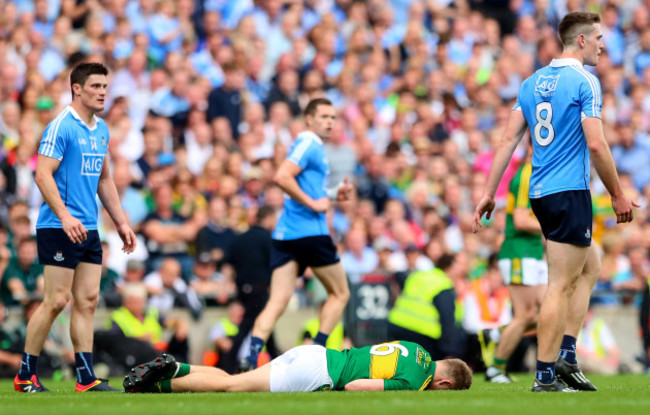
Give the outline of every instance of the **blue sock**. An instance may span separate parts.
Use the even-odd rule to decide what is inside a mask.
[[[82,385],[87,385],[93,382],[97,379],[94,373],[93,366],[93,354],[89,352],[80,352],[75,354],[75,362],[76,366],[77,382]]]
[[[537,360],[536,379],[545,384],[549,384],[555,381],[555,362],[544,362]]]
[[[252,336],[251,340],[249,352],[247,359],[252,367],[257,367],[257,363],[259,355],[264,346],[264,341],[260,338]]]
[[[326,347],[326,343],[328,339],[329,335],[327,334],[325,334],[319,331],[315,337],[313,338],[314,344]]]
[[[572,364],[577,364],[576,355],[576,338],[568,335],[564,335],[560,349],[559,356],[563,358],[567,363]]]
[[[20,368],[18,375],[18,378],[23,381],[30,380],[32,376],[36,374],[36,369],[38,361],[39,356],[34,355],[24,352],[23,355]]]

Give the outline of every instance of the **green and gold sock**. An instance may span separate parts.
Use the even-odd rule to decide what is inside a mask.
[[[171,379],[167,379],[156,383],[157,389],[162,393],[172,393]]]
[[[492,366],[501,371],[505,372],[508,360],[507,359],[503,359],[497,358],[495,356]]]
[[[186,376],[190,373],[191,366],[189,364],[183,363],[177,363],[177,367],[176,371],[172,377],[173,378],[178,378]]]

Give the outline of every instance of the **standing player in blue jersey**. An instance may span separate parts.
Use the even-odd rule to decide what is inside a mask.
[[[92,351],[94,315],[99,293],[102,264],[102,249],[97,230],[97,194],[115,224],[123,243],[123,250],[128,253],[134,251],[136,239],[122,210],[116,188],[110,175],[107,154],[109,132],[106,123],[94,115],[103,111],[107,87],[107,68],[99,63],[81,63],[72,70],[70,80],[73,99],[71,105],[64,109],[45,129],[39,148],[35,180],[44,199],[36,225],[39,261],[44,267],[45,292],[43,301],[29,321],[24,354],[19,372],[14,379],[15,390],[21,392],[44,392],[48,391],[38,379],[36,372],[38,357],[55,318],[73,297],[70,333],[75,352],[77,379],[75,391],[118,391],[94,376]]]
[[[495,156],[483,196],[476,208],[473,227],[475,232],[480,230],[483,213],[489,218],[495,206],[494,195],[506,167],[527,126],[530,130],[534,148],[529,194],[533,211],[538,219],[547,242],[549,280],[538,321],[538,359],[533,391],[553,391],[596,390],[578,367],[575,356],[575,342],[586,313],[591,292],[600,272],[600,261],[596,247],[591,245],[592,209],[589,187],[590,177],[590,156],[600,178],[609,192],[618,223],[633,221],[633,208],[639,206],[623,194],[610,150],[604,136],[601,118],[602,101],[599,80],[584,69],[583,65],[596,66],[603,47],[599,14],[583,12],[574,12],[566,15],[559,24],[559,35],[564,46],[562,55],[524,81]]]
[[[321,310],[319,331],[314,339],[314,343],[324,346],[330,333],[339,322],[350,295],[345,273],[330,235],[325,216],[332,200],[344,201],[349,199],[353,186],[347,183],[347,178],[336,188],[328,189],[329,167],[323,144],[330,136],[336,116],[336,111],[329,100],[320,98],[309,102],[304,112],[305,121],[308,129],[298,134],[285,161],[279,167],[274,180],[286,193],[284,209],[273,233],[271,257],[272,276],[269,300],[254,324],[249,355],[242,363],[242,369],[246,370],[257,367],[258,355],[269,337],[277,320],[284,311],[294,291],[297,278],[309,267],[323,284],[329,295]]]

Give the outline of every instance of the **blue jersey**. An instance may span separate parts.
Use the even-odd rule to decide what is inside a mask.
[[[53,176],[63,202],[72,216],[80,220],[87,230],[96,230],[98,210],[96,199],[98,184],[109,142],[109,131],[104,121],[94,116],[95,126],[91,129],[83,122],[78,114],[72,107],[68,106],[48,125],[43,134],[38,153],[43,156],[54,158],[61,161]],[[36,228],[62,228],[61,221],[44,201],[41,206]]]
[[[534,199],[558,192],[576,190],[589,190],[590,170],[590,158],[586,140],[582,127],[582,120],[589,117],[601,118],[602,101],[600,84],[597,78],[585,70],[577,59],[554,59],[550,65],[539,70],[523,82],[514,109],[522,111],[530,130],[533,144],[532,173],[530,180],[529,197]]]
[[[327,196],[327,188],[329,177],[329,166],[322,141],[314,132],[304,131],[298,135],[289,152],[287,159],[303,169],[296,177],[298,185],[309,197],[316,200]],[[292,240],[312,236],[329,235],[325,213],[315,211],[286,195],[285,196],[284,209],[273,233],[273,239],[280,240]]]

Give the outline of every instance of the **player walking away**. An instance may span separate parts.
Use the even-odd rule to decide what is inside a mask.
[[[471,388],[472,372],[464,362],[458,359],[432,361],[430,355],[416,343],[398,341],[378,345],[337,351],[318,345],[304,345],[293,348],[269,363],[255,370],[237,375],[230,375],[217,368],[176,363],[172,355],[164,355],[152,361],[132,368],[124,379],[125,392],[303,392],[333,390],[358,391],[411,390],[462,390]]]
[[[104,121],[95,116],[103,111],[107,87],[107,68],[99,63],[82,63],[72,70],[70,80],[73,99],[72,104],[62,111],[45,129],[39,148],[35,180],[44,199],[36,225],[39,261],[44,267],[45,291],[43,301],[28,323],[25,348],[20,370],[14,380],[15,390],[21,392],[45,392],[49,390],[38,380],[36,372],[38,358],[53,321],[73,297],[70,333],[75,353],[77,380],[75,391],[119,391],[110,387],[106,381],[97,379],[93,369],[93,329],[94,315],[100,289],[102,250],[97,230],[97,194],[115,224],[123,243],[123,250],[129,254],[135,249],[136,239],[122,210],[117,192],[109,171],[108,155],[109,131]]]
[[[486,371],[486,380],[493,383],[512,383],[512,380],[505,371],[508,360],[518,345],[525,331],[534,328],[548,279],[548,267],[543,259],[544,251],[541,234],[541,226],[531,211],[529,195],[529,183],[532,170],[532,144],[529,144],[524,162],[510,183],[507,199],[505,237],[500,249],[498,265],[505,284],[507,285],[513,308],[513,319],[503,330],[498,341],[493,362]],[[485,331],[479,333],[479,337],[484,337]]]
[[[321,98],[309,101],[304,113],[307,130],[299,133],[286,159],[279,168],[273,180],[289,195],[285,198],[284,209],[272,235],[271,267],[272,271],[269,299],[254,324],[249,354],[242,364],[242,371],[257,367],[257,359],[277,320],[284,311],[294,291],[297,278],[310,266],[329,294],[320,313],[320,329],[314,340],[314,344],[325,345],[329,334],[339,322],[350,295],[346,276],[331,238],[325,216],[331,200],[344,201],[349,199],[353,186],[347,183],[347,178],[337,187],[328,190],[329,167],[323,144],[330,136],[336,116],[335,110],[329,100]]]
[[[601,118],[602,101],[599,80],[584,69],[583,65],[596,65],[603,46],[599,14],[585,12],[571,12],[560,21],[559,32],[564,48],[562,55],[524,81],[495,156],[483,196],[476,208],[473,227],[475,232],[480,229],[483,213],[489,218],[495,206],[494,194],[505,169],[527,126],[530,130],[534,148],[530,184],[531,205],[547,241],[547,253],[549,264],[549,282],[540,312],[538,326],[538,359],[533,391],[551,391],[596,390],[578,367],[575,356],[575,342],[588,307],[589,297],[600,272],[600,261],[596,247],[591,245],[592,211],[589,187],[590,173],[590,156],[599,175],[611,196],[618,223],[630,222],[633,218],[633,207],[639,206],[623,194],[612,156],[604,136]]]

